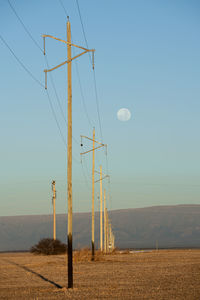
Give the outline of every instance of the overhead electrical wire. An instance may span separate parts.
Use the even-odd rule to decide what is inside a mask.
[[[17,56],[5,40],[0,34],[0,38],[4,44],[9,50],[15,58],[17,61],[21,66],[34,81],[39,85],[44,88],[46,87],[32,74],[32,73],[22,62]]]
[[[39,85],[43,88],[45,88],[45,87],[32,73],[22,62],[14,52],[2,36],[0,34],[0,38],[4,44],[9,50],[11,53],[15,58],[20,65],[33,80]],[[48,90],[46,90],[47,96],[52,112],[54,118],[56,123],[62,140],[66,149],[66,143],[57,119],[55,111],[53,107],[53,105],[50,96],[48,92]],[[77,163],[81,163],[74,157],[73,156],[73,160],[77,162]]]
[[[79,71],[78,66],[77,60],[75,60],[76,71],[78,79],[78,80],[80,91],[82,102],[85,114],[89,124],[92,128],[93,127],[95,126],[93,125],[88,113],[85,101],[85,97],[84,96],[81,82],[80,75]],[[60,4],[62,7],[65,13],[66,17],[68,17],[69,16],[62,1],[60,0],[59,0]],[[73,42],[73,37],[72,39],[72,44]],[[73,52],[73,47],[72,50]],[[72,37],[72,34],[71,35]]]
[[[101,138],[103,143],[103,138],[101,122],[100,111],[99,106],[99,102],[97,89],[97,85],[95,69],[93,69],[93,73],[94,85],[95,95],[97,110],[99,125]],[[82,17],[78,0],[76,0],[77,7],[80,20],[82,28],[84,38],[87,48],[89,48],[87,39],[83,23],[83,21]],[[106,150],[106,170],[108,176],[109,174],[108,161],[107,148]],[[110,181],[109,179],[108,190],[109,194],[109,198],[112,205],[111,194]],[[88,53],[89,55],[90,62],[92,65],[92,61],[90,53]]]
[[[34,38],[28,29],[13,6],[10,1],[11,0],[7,0],[10,7],[19,21],[26,32],[30,38],[34,43],[37,48],[43,53],[43,50]],[[54,91],[58,105],[60,109],[61,114],[64,120],[66,125],[67,125],[66,118],[65,118],[63,110],[59,99],[58,95],[53,78],[52,74],[50,74],[50,78]],[[49,65],[48,60],[46,54],[45,57],[45,61],[48,68],[49,68]],[[78,144],[79,144],[77,140],[72,136],[73,140]],[[53,115],[56,116],[55,111],[52,111]],[[56,121],[57,125],[59,124],[57,118]],[[34,79],[35,81],[39,81],[35,78]],[[51,108],[53,108],[53,105],[51,105]],[[34,77],[32,74],[30,75],[33,77]],[[50,97],[48,93],[48,98]],[[28,72],[32,73],[29,71],[28,71]],[[44,87],[44,85],[41,86]],[[60,132],[61,129],[59,129]],[[60,126],[58,127],[60,128]]]
[[[62,0],[59,0],[60,4],[62,7],[67,17],[68,15],[69,17],[69,15],[66,10],[64,5],[63,4]]]
[[[80,92],[83,105],[83,106],[85,113],[86,117],[90,126],[93,127],[95,126],[93,126],[88,113],[87,110],[85,102],[85,100],[84,96],[81,82],[80,77],[79,69],[78,68],[78,64],[76,60],[75,62],[77,75],[79,84]]]
[[[99,105],[99,101],[98,97],[97,88],[96,77],[95,70],[93,67],[93,72],[94,88],[95,96],[97,111],[99,126],[101,138],[101,142],[103,143],[103,138],[101,122],[100,112]],[[78,0],[76,0],[77,7],[80,20],[82,28],[84,38],[85,42],[87,48],[90,48],[89,47],[85,31],[83,23],[82,17]],[[94,63],[92,63],[92,59],[89,51],[88,53],[91,65]],[[108,164],[107,166],[107,174],[108,172]]]
[[[97,112],[99,124],[101,139],[102,144],[103,142],[102,128],[100,115],[99,102],[97,90],[96,77],[95,73],[95,69],[93,69],[94,88],[95,92],[95,97],[97,109]],[[82,18],[80,9],[78,0],[76,0],[76,2],[78,10],[79,15],[82,28],[84,38],[87,48],[89,48],[88,43],[86,36],[84,27]],[[92,60],[91,57],[90,52],[88,52],[91,64],[92,64]]]
[[[97,90],[97,86],[95,70],[94,68],[93,73],[94,79],[94,83],[95,95],[97,108],[98,116],[100,131],[102,142],[103,142],[102,128],[101,124],[100,111],[99,106],[99,102]],[[78,11],[81,24],[84,38],[86,46],[88,47],[86,48],[89,48],[87,39],[84,27],[81,13],[79,4],[78,0],[76,0],[77,7]],[[90,52],[88,52],[90,60],[91,65],[92,64],[92,60],[91,57]],[[108,170],[108,167],[107,168]]]
[[[76,71],[79,85],[81,98],[84,110],[84,112],[88,121],[89,125],[93,128],[95,126],[91,123],[93,123],[90,118],[88,113],[85,101],[85,99],[82,87],[80,75],[77,61],[75,60]],[[81,162],[83,176],[85,180],[85,182],[89,190],[91,190],[91,188],[88,182],[88,178],[91,179],[89,173],[88,168],[86,163],[84,164]],[[59,1],[59,2],[65,13],[66,17],[68,17],[68,14],[62,1],[60,0]],[[73,37],[71,33],[72,39],[72,44],[73,42]],[[72,54],[74,51],[72,47],[72,49]],[[84,169],[84,168],[86,168],[86,173]],[[87,177],[86,175],[87,172]]]
[[[29,31],[26,27],[22,20],[19,16],[18,14],[11,3],[10,0],[7,0],[8,3],[15,15],[23,27],[26,32],[29,36],[38,49],[43,53],[43,50],[33,37]]]

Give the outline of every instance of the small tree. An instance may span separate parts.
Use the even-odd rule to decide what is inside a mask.
[[[36,254],[51,255],[62,254],[67,252],[67,245],[63,243],[59,240],[56,239],[56,240],[49,238],[44,238],[39,241],[38,244],[35,245],[31,247],[30,252]]]

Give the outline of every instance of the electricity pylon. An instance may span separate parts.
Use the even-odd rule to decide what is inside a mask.
[[[56,66],[48,70],[44,70],[45,74],[45,87],[47,90],[47,73],[56,69],[66,64],[67,64],[68,74],[68,128],[67,151],[67,188],[68,210],[68,288],[73,288],[73,263],[72,254],[73,256],[72,249],[72,89],[71,66],[71,62],[75,59],[88,52],[92,52],[93,62],[93,70],[94,68],[94,49],[90,50],[76,45],[71,43],[71,26],[68,17],[67,26],[67,41],[54,37],[50,35],[42,35],[44,42],[44,56],[45,54],[45,38],[48,37],[64,43],[67,45],[67,60]],[[85,51],[71,58],[71,48],[72,46],[76,47]]]
[[[103,251],[103,228],[102,207],[102,180],[103,180],[108,177],[110,176],[108,175],[103,174],[102,171],[102,166],[100,166],[100,172],[96,171],[95,172],[100,174],[100,179],[95,181],[95,183],[98,182],[100,182],[100,250]],[[104,176],[102,179],[102,173]]]
[[[55,186],[55,182],[53,179],[52,183],[52,187],[53,195],[52,199],[53,209],[53,239],[56,240],[56,216],[55,207],[56,191]]]
[[[107,145],[99,142],[95,140],[95,128],[93,128],[93,137],[92,139],[86,136],[82,136],[81,134],[81,146],[83,146],[82,142],[82,138],[85,138],[93,142],[93,148],[90,150],[79,154],[83,155],[88,153],[92,151],[93,152],[92,169],[92,261],[94,260],[95,252],[94,235],[94,185],[95,181],[94,181],[95,163],[95,150],[96,150],[102,147],[107,147]],[[95,147],[95,143],[99,144],[100,146]]]

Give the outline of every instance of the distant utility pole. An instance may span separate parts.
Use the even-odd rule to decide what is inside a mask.
[[[68,209],[68,288],[73,288],[73,259],[72,254],[73,256],[72,249],[72,90],[71,67],[71,62],[75,59],[88,52],[92,52],[93,62],[93,70],[94,68],[94,49],[90,50],[76,45],[71,43],[71,27],[68,16],[67,27],[67,41],[54,37],[50,35],[43,35],[44,43],[44,56],[45,54],[45,38],[48,37],[64,43],[67,45],[67,60],[56,66],[48,70],[44,70],[45,74],[45,87],[47,90],[47,73],[56,69],[66,64],[67,64],[68,74],[68,129],[67,150],[67,187]],[[76,47],[85,51],[77,55],[72,58],[71,55],[71,48],[72,46]]]
[[[103,220],[102,215],[102,180],[110,176],[108,175],[103,174],[104,176],[102,179],[102,166],[100,166],[100,172],[96,171],[95,172],[100,174],[100,179],[95,181],[95,183],[99,181],[100,181],[100,250],[103,251],[103,222],[102,218]],[[105,220],[104,221],[105,223]]]
[[[100,250],[103,251],[103,245],[102,240],[103,238],[102,233],[103,235],[102,226],[102,166],[100,166]]]
[[[52,187],[53,195],[52,199],[53,209],[53,239],[56,240],[56,216],[55,207],[56,191],[55,186],[55,182],[53,179],[52,183]]]
[[[108,253],[109,249],[109,222],[107,208],[106,209],[106,253]]]
[[[106,221],[107,223],[106,212],[106,192],[104,188],[104,252],[107,253],[107,226]]]
[[[115,237],[113,231],[112,232],[112,250],[116,249],[115,248]]]
[[[81,134],[81,146],[83,146],[82,139],[83,138],[85,138],[93,142],[93,148],[90,150],[79,154],[83,155],[88,153],[92,151],[93,152],[92,169],[92,261],[94,260],[95,252],[94,235],[94,185],[95,181],[94,181],[95,163],[95,150],[96,150],[102,147],[106,147],[108,145],[99,142],[95,140],[95,128],[93,128],[93,137],[92,139],[86,136],[82,136]],[[95,143],[99,144],[100,146],[95,147]]]
[[[104,188],[104,252],[107,253],[111,251],[109,250],[114,250],[115,246],[115,238],[114,234],[112,230],[111,222],[109,222],[108,214],[106,206],[106,192]]]
[[[115,238],[112,230],[112,226],[110,222],[109,224],[109,244],[108,242],[109,248],[109,252],[112,252],[114,250],[115,246]]]

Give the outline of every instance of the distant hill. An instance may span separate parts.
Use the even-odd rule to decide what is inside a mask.
[[[120,248],[155,248],[156,242],[157,241],[159,248],[188,247],[200,247],[200,205],[179,205],[175,206],[159,206],[135,209],[117,210],[109,212],[109,216],[112,222],[114,232],[116,240],[116,246]],[[33,215],[29,216],[22,216],[0,217],[0,251],[27,250],[42,238],[52,236],[53,220],[52,216],[48,215]],[[91,234],[91,213],[75,213],[73,217],[73,247],[77,248],[90,246]],[[57,238],[66,243],[67,238],[67,215],[59,214],[57,217]],[[99,244],[99,213],[95,213],[95,242],[96,248]]]

